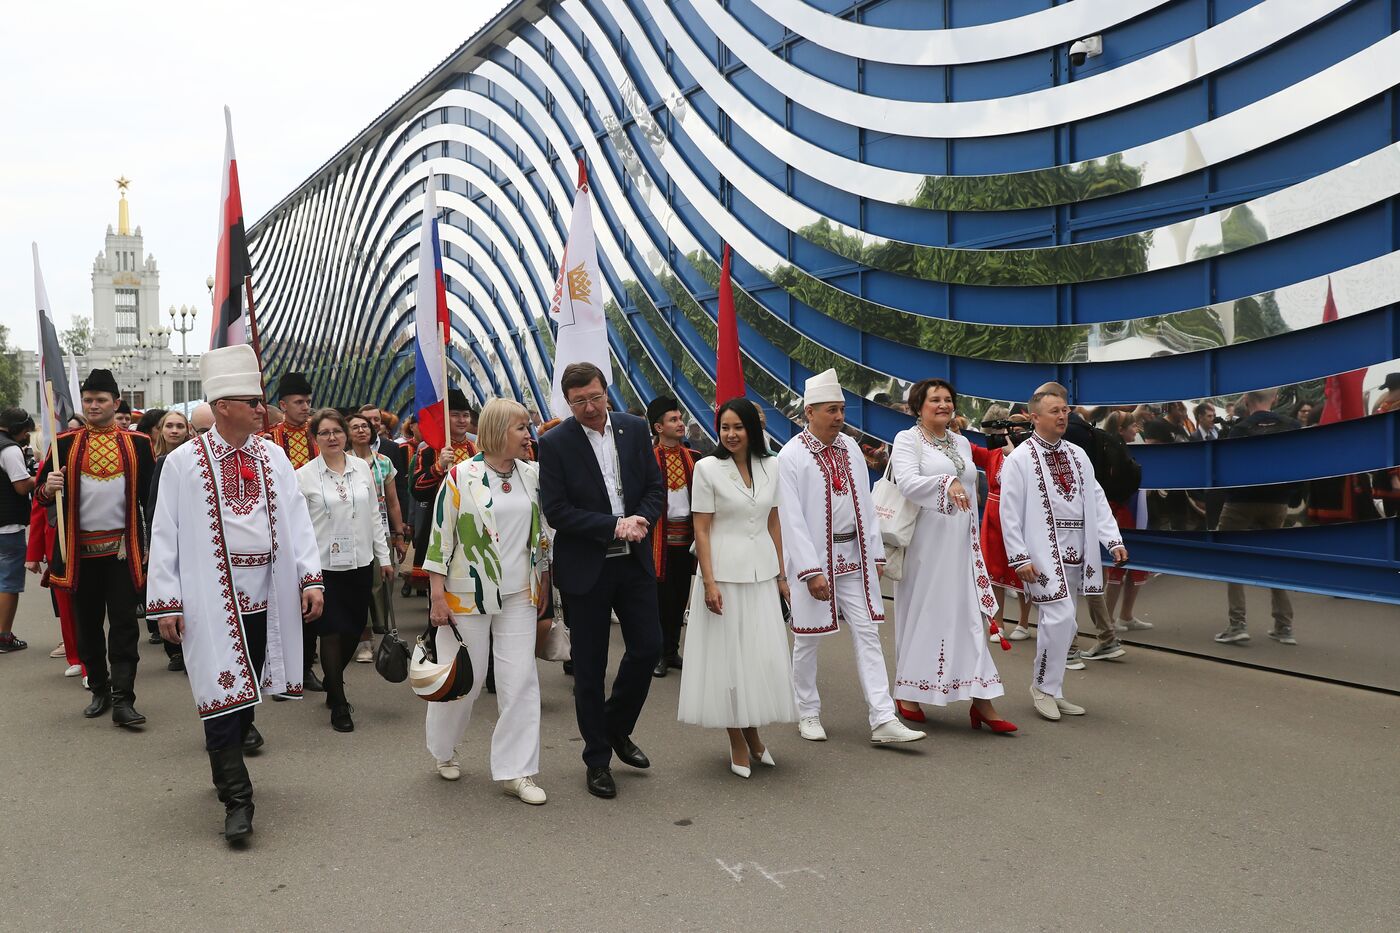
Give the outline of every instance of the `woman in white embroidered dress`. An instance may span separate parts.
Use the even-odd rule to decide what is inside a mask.
[[[690,491],[700,578],[692,584],[686,650],[679,697],[678,720],[727,730],[730,746],[729,767],[740,778],[748,778],[755,763],[775,767],[775,760],[758,735],[758,727],[769,723],[797,721],[789,653],[780,599],[791,599],[783,570],[782,541],[777,508],[779,482],[777,460],[768,452],[756,406],[742,397],[721,404],[716,419],[720,447],[714,455],[697,461]]]
[[[942,379],[925,379],[912,386],[907,401],[918,422],[896,436],[891,456],[891,472],[901,494],[920,507],[912,538],[906,550],[903,577],[895,586],[896,660],[895,698],[901,716],[920,723],[926,718],[919,702],[941,705],[971,699],[971,727],[990,726],[994,732],[1013,732],[1017,726],[998,717],[991,701],[1005,692],[986,640],[986,617],[996,613],[996,603],[981,553],[975,495],[977,476],[969,441],[949,428],[955,413],[957,396],[952,386]]]
[[[325,606],[321,617],[309,626],[309,633],[319,636],[323,678],[333,728],[339,732],[353,732],[352,709],[345,696],[344,671],[353,656],[361,632],[366,625],[374,572],[391,581],[393,573],[387,542],[380,523],[378,497],[369,463],[346,454],[349,441],[346,419],[335,409],[323,409],[312,416],[309,427],[319,450],[318,456],[297,470],[297,476],[315,531],[325,583]]]

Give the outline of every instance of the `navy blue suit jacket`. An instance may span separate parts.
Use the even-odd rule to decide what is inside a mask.
[[[617,517],[613,515],[602,472],[581,423],[571,416],[539,439],[540,507],[555,533],[552,561],[553,578],[562,593],[585,593],[593,588],[601,573],[607,547],[614,539]],[[650,431],[644,419],[614,411],[610,415],[616,441],[623,492],[624,515],[644,517],[654,528],[664,504],[664,481],[652,450]],[[655,574],[650,537],[632,544],[631,555],[614,560],[637,560],[648,573]]]

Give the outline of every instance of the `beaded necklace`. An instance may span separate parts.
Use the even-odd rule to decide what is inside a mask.
[[[919,428],[920,434],[925,443],[939,451],[951,461],[956,473],[959,477],[966,470],[966,462],[951,436],[951,432],[946,431],[941,438],[930,433],[920,423]]]

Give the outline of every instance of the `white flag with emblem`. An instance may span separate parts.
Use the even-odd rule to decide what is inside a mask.
[[[591,212],[591,198],[584,164],[580,159],[578,181],[569,231],[549,312],[557,326],[552,391],[550,405],[553,416],[563,418],[570,414],[560,387],[563,370],[572,363],[591,362],[602,370],[611,386],[613,377],[607,338],[607,324],[604,311],[605,289],[600,275]]]

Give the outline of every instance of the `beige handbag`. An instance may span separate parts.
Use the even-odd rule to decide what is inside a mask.
[[[554,602],[554,619],[548,633],[537,639],[536,658],[552,662],[561,662],[571,660],[571,643],[568,630],[563,621],[562,602],[555,590],[552,594]]]

